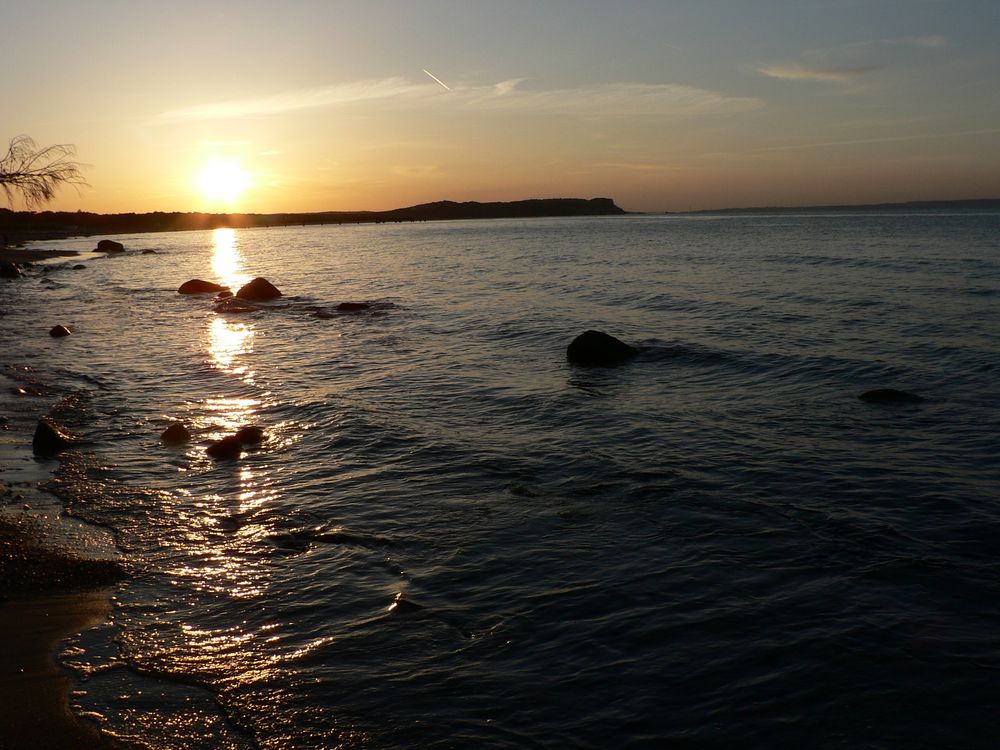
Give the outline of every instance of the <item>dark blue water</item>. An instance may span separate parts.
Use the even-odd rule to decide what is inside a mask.
[[[31,368],[56,397],[75,394],[68,417],[89,442],[65,457],[52,486],[75,515],[115,528],[132,576],[115,591],[114,621],[68,644],[62,658],[79,673],[77,709],[100,718],[105,731],[159,748],[496,747],[995,747],[1000,740],[995,708],[1000,693],[1000,214],[639,217],[242,230],[123,237],[130,253],[40,275],[3,289],[2,365]],[[266,311],[213,313],[211,299],[177,295],[179,283],[195,276],[236,285],[260,274],[286,293]],[[603,329],[644,348],[634,362],[612,369],[582,369],[565,362],[566,343],[587,328]],[[236,462],[214,462],[203,454],[208,442],[251,422],[265,427],[267,439]],[[883,386],[922,395],[916,404],[869,405],[857,395]],[[160,445],[158,434],[173,419],[190,425],[195,442],[177,450]],[[379,301],[378,309],[341,315],[332,308],[344,300]],[[56,342],[44,334],[57,321],[75,335]],[[92,239],[60,244],[89,250]]]

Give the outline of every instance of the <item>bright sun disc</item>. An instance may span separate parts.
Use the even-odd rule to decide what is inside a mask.
[[[198,184],[205,198],[213,200],[233,201],[250,185],[249,176],[236,161],[215,158],[211,161],[197,177]]]

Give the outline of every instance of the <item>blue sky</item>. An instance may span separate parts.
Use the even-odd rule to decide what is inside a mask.
[[[624,208],[653,211],[726,206],[860,202],[1000,195],[1000,3],[975,0],[771,0],[760,2],[294,2],[206,2],[34,2],[3,10],[7,57],[19,61],[16,73],[1,79],[6,137],[26,132],[41,143],[75,143],[91,186],[81,194],[63,192],[52,207],[104,211],[221,209],[197,188],[205,164],[222,159],[244,172],[248,187],[229,199],[229,210],[277,211],[384,208],[446,198],[492,200],[570,195],[614,197]]]

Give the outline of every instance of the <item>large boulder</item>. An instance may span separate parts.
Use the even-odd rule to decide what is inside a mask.
[[[237,291],[236,297],[243,299],[262,301],[274,299],[282,296],[282,293],[272,284],[266,279],[262,277],[257,277]]]
[[[212,282],[199,279],[192,279],[183,283],[178,289],[178,293],[185,294],[217,293],[227,289],[223,286]]]
[[[96,249],[99,252],[113,253],[124,252],[125,248],[121,243],[111,240],[106,239],[98,241]]]
[[[569,361],[578,364],[592,366],[613,366],[628,360],[635,356],[639,350],[606,333],[593,330],[588,330],[576,337],[568,346],[566,354]]]
[[[261,443],[265,434],[261,427],[254,425],[249,425],[241,428],[235,433],[235,437],[244,445],[253,445]]]
[[[891,388],[882,388],[867,391],[859,395],[859,399],[868,403],[883,404],[893,404],[916,403],[923,402],[923,398],[915,394]]]
[[[74,441],[73,436],[66,432],[47,417],[42,417],[37,424],[32,443],[33,453],[42,456],[52,456],[72,445]]]
[[[206,448],[206,453],[211,457],[218,460],[229,460],[239,458],[242,451],[242,444],[236,436],[228,436],[213,443]]]

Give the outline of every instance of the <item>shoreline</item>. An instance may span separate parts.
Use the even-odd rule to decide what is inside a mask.
[[[123,750],[130,747],[101,732],[96,724],[73,713],[69,701],[74,676],[57,661],[59,644],[67,637],[107,620],[111,613],[111,585],[122,576],[110,535],[65,514],[61,500],[38,488],[39,483],[51,476],[52,463],[35,458],[30,445],[35,422],[51,405],[51,396],[37,394],[6,372],[0,372],[0,707],[0,747],[4,750],[35,750],[40,747],[77,748],[84,750]],[[0,250],[0,259],[20,264],[76,253],[56,251],[23,251]]]
[[[35,750],[46,747],[86,750],[125,750],[130,747],[100,732],[98,726],[74,714],[68,704],[73,681],[69,673],[58,664],[56,657],[57,647],[66,637],[107,620],[110,611],[109,588],[94,590],[24,594],[0,601],[0,706],[0,746],[5,750]]]

